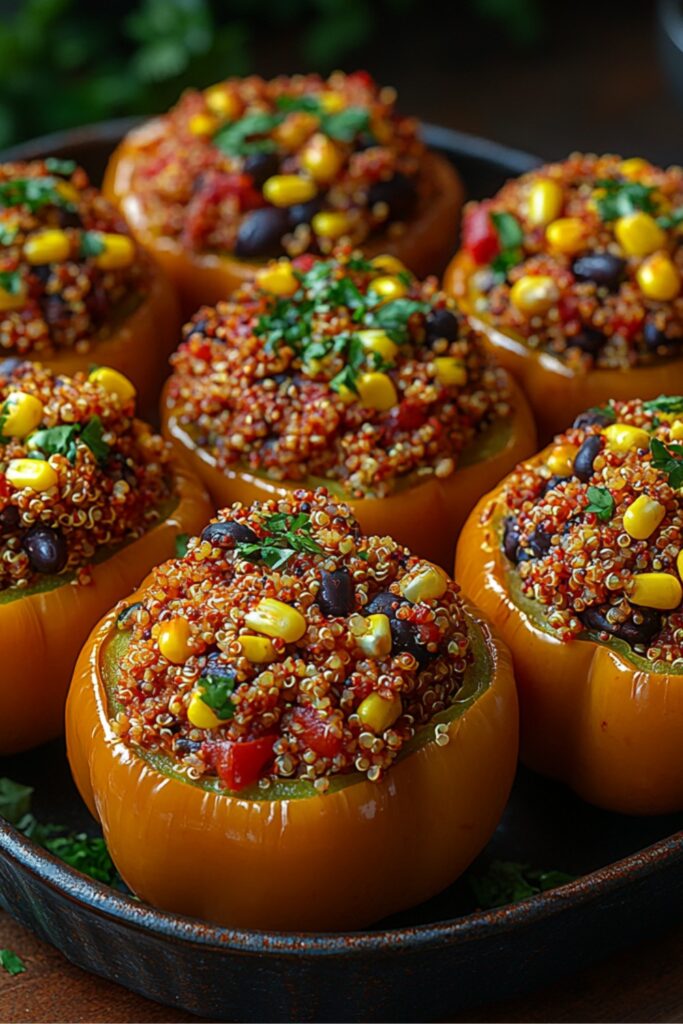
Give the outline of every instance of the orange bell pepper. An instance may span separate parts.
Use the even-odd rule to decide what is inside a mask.
[[[512,652],[520,703],[521,725],[521,759],[532,769],[566,783],[584,799],[607,809],[628,814],[657,814],[683,810],[683,675],[658,672],[621,642],[578,639],[563,643],[545,624],[543,607],[515,592],[513,570],[501,549],[504,481],[480,501],[462,530],[457,552],[455,575],[467,596],[488,614]],[[529,466],[547,461],[548,449],[531,459]]]
[[[103,194],[119,206],[136,238],[154,256],[173,282],[181,297],[184,312],[188,317],[202,304],[212,305],[228,296],[242,284],[254,277],[261,264],[218,253],[189,251],[173,238],[160,236],[150,229],[131,183],[138,155],[158,130],[158,118],[127,134],[112,156],[104,176]],[[367,255],[390,254],[396,256],[419,277],[441,271],[450,256],[464,198],[463,183],[446,157],[430,152],[425,157],[419,185],[418,210],[403,233],[394,237],[383,234],[368,241],[362,248]]]
[[[68,578],[50,577],[30,591],[6,591],[0,595],[0,634],[5,640],[0,678],[0,754],[6,755],[30,748],[62,734],[64,704],[70,679],[79,651],[96,621],[114,603],[130,591],[154,565],[173,555],[177,533],[194,533],[204,525],[211,511],[207,496],[200,484],[181,464],[174,462],[172,466],[175,497],[163,519],[140,538],[115,550],[92,567],[92,582],[87,585],[73,585]]]
[[[516,697],[509,655],[481,614],[467,605],[475,660],[457,702],[439,717],[448,722],[449,743],[437,746],[427,728],[378,783],[358,774],[335,777],[327,794],[319,795],[306,783],[284,783],[269,790],[269,799],[251,799],[247,789],[236,794],[189,780],[120,741],[110,725],[109,691],[116,671],[117,643],[125,643],[125,634],[117,631],[115,611],[103,619],[84,648],[76,668],[67,704],[67,743],[71,770],[86,804],[101,823],[111,856],[126,883],[142,898],[163,909],[237,927],[279,929],[328,930],[360,927],[432,896],[452,882],[465,869],[493,833],[506,802],[515,772],[518,731]],[[146,584],[130,600],[139,600]]]
[[[652,399],[671,390],[671,375],[683,371],[683,359],[660,359],[654,364],[625,370],[597,368],[586,371],[576,370],[547,352],[530,349],[519,336],[500,330],[475,312],[477,294],[470,282],[476,268],[471,256],[462,250],[451,261],[444,278],[444,290],[456,298],[474,328],[482,333],[486,346],[500,364],[517,378],[529,401],[535,416],[541,441],[548,441],[554,434],[562,431],[581,412],[591,407],[603,405],[610,399],[622,400],[632,398]]]
[[[492,486],[521,459],[530,454],[535,447],[536,437],[532,416],[524,397],[515,383],[511,381],[513,413],[511,419],[494,426],[463,453],[460,465],[450,477],[442,480],[433,475],[424,482],[411,487],[399,488],[395,493],[383,498],[348,499],[331,481],[318,479],[288,484],[238,469],[221,471],[210,453],[196,446],[188,431],[176,420],[166,388],[162,397],[161,411],[163,433],[206,485],[217,507],[227,506],[237,501],[247,504],[280,495],[291,487],[325,486],[348,504],[366,533],[391,536],[410,549],[450,570],[457,536],[468,514],[481,494]]]

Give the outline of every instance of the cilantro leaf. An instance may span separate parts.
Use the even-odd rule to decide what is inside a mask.
[[[108,458],[110,449],[108,444],[103,439],[105,431],[99,416],[95,415],[89,419],[81,431],[80,436],[81,441],[88,446],[98,462],[102,463]]]
[[[359,107],[349,107],[341,111],[321,117],[321,128],[324,134],[335,140],[346,142],[351,142],[360,133],[369,128],[370,120],[368,111]]]
[[[72,867],[94,879],[109,885],[116,885],[119,880],[118,873],[112,861],[103,838],[89,836],[83,832],[74,833],[67,830],[65,826],[41,823],[30,812],[19,821],[17,827],[23,834]]]
[[[246,115],[237,121],[227,124],[218,131],[213,139],[214,144],[222,151],[229,155],[248,155],[260,152],[270,152],[276,149],[275,141],[266,137],[283,119],[284,114],[271,114],[264,112],[257,112]]]
[[[80,254],[84,257],[95,257],[101,254],[105,249],[105,245],[100,232],[94,231],[86,231],[82,233],[80,243]]]
[[[497,860],[492,862],[483,870],[469,875],[468,881],[478,905],[482,909],[491,909],[519,901],[542,892],[555,888],[573,880],[575,876],[562,871],[537,869],[519,862]]]
[[[45,161],[46,168],[51,172],[63,176],[68,177],[76,170],[77,166],[76,162],[71,159],[62,159],[54,157],[48,157]]]
[[[399,298],[385,304],[371,311],[370,315],[373,325],[384,330],[395,343],[400,344],[406,343],[410,338],[408,327],[408,321],[410,317],[417,313],[427,314],[431,308],[428,303],[404,298]]]
[[[26,971],[26,967],[20,957],[10,948],[0,949],[0,964],[7,973],[14,976]]]
[[[638,182],[628,181],[621,181],[614,179],[603,179],[596,182],[596,187],[604,192],[596,197],[596,206],[603,221],[612,221],[638,211],[650,213],[656,212],[657,205],[654,196],[655,188]]]
[[[506,280],[509,270],[513,267],[520,263],[523,258],[523,249],[516,247],[511,249],[501,250],[493,259],[490,265],[495,277],[498,282],[502,282]]]
[[[670,212],[670,214],[662,215],[657,218],[657,222],[664,230],[676,227],[683,222],[683,207],[680,207]]]
[[[13,242],[18,232],[18,225],[14,224],[0,224],[0,245],[5,246],[10,246]]]
[[[300,112],[319,113],[322,109],[319,100],[314,96],[310,95],[294,96],[285,94],[276,98],[276,106],[281,110],[287,113],[296,112]]]
[[[235,707],[231,699],[235,686],[236,678],[233,673],[221,674],[214,674],[209,671],[201,677],[200,684],[203,689],[199,699],[212,709],[218,718],[222,721],[228,720],[234,716]]]
[[[36,431],[29,437],[29,447],[33,450],[38,450],[47,455],[57,454],[65,456],[73,464],[76,458],[78,440],[82,441],[88,447],[99,462],[105,461],[109,454],[109,446],[103,439],[104,429],[99,416],[93,416],[84,424],[63,425]]]
[[[643,406],[646,410],[654,412],[662,412],[672,414],[683,413],[683,396],[666,396],[662,395],[655,399],[644,402]]]
[[[46,205],[60,206],[71,210],[73,206],[57,189],[55,179],[48,176],[31,178],[19,178],[0,183],[0,207],[26,206],[32,213]]]
[[[176,558],[181,558],[185,556],[187,552],[189,539],[189,533],[177,533],[175,540],[175,554]]]
[[[0,782],[0,816],[15,825],[29,810],[33,792],[32,788],[15,782],[7,777],[1,777]]]
[[[0,286],[3,290],[11,295],[17,295],[21,294],[22,288],[22,278],[19,269],[12,271],[0,271]]]
[[[586,507],[585,511],[595,513],[602,521],[609,521],[613,515],[615,506],[614,500],[608,489],[603,487],[589,486],[587,492],[589,503]]]
[[[287,513],[277,513],[264,518],[264,525],[269,534],[255,542],[241,542],[236,545],[238,556],[250,561],[257,557],[272,569],[280,568],[295,554],[304,552],[314,554],[322,553],[322,549],[310,535],[311,525],[309,517],[304,513],[294,516]]]
[[[652,438],[650,444],[651,460],[654,467],[663,471],[667,474],[670,486],[675,489],[683,488],[683,444],[666,444],[657,438]]]
[[[509,249],[522,246],[524,237],[522,227],[515,216],[507,212],[492,212],[490,215],[496,229],[502,250]]]

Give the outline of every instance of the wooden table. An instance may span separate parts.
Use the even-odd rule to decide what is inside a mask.
[[[683,928],[682,924],[655,940],[613,957],[601,965],[584,971],[570,979],[531,995],[452,1017],[450,1021],[493,1022],[683,1022]],[[0,970],[0,1022],[43,1022],[47,1024],[91,1022],[176,1022],[197,1020],[186,1015],[143,999],[111,983],[87,974],[64,959],[60,954],[14,922],[4,913],[0,913],[0,948],[11,948],[23,958],[27,968],[25,973],[12,977]]]

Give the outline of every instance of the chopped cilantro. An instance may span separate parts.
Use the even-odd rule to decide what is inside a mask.
[[[0,780],[0,816],[15,824],[29,811],[33,788],[15,782],[3,776]]]
[[[71,209],[72,205],[57,189],[55,179],[48,176],[31,178],[19,178],[0,183],[0,207],[26,206],[29,210],[33,212],[47,205],[59,206]]]
[[[70,159],[62,159],[54,157],[48,157],[45,161],[46,168],[51,172],[63,176],[70,176],[76,169],[77,165],[75,161]]]
[[[8,246],[12,244],[18,232],[18,225],[14,224],[0,224],[0,245],[4,246]]]
[[[656,212],[657,205],[654,196],[655,188],[638,182],[604,179],[596,182],[596,187],[603,192],[596,197],[596,206],[603,221],[612,221],[638,211],[650,213]]]
[[[399,298],[380,306],[372,311],[369,315],[372,321],[372,326],[383,329],[395,343],[400,344],[406,343],[410,338],[408,323],[410,317],[417,313],[427,314],[431,308],[428,303],[404,298]]]
[[[662,395],[655,399],[643,403],[643,406],[646,410],[654,412],[662,412],[670,414],[674,414],[683,413],[683,396],[666,396]]]
[[[181,558],[185,556],[187,552],[189,539],[189,533],[177,533],[175,540],[175,555],[177,558]]]
[[[683,207],[680,208],[673,210],[670,214],[662,215],[657,218],[657,222],[664,230],[676,227],[683,222]]]
[[[94,879],[112,886],[118,882],[119,877],[102,837],[92,837],[83,832],[74,833],[67,830],[65,826],[39,823],[33,815],[29,813],[17,823],[17,827],[23,834],[72,867]]]
[[[496,860],[490,863],[484,870],[468,874],[468,881],[478,905],[482,909],[491,909],[519,901],[565,884],[573,880],[575,876],[558,870],[547,870],[532,868],[527,864],[511,861]]]
[[[36,431],[29,437],[29,447],[34,450],[38,450],[46,455],[60,454],[68,458],[70,462],[74,463],[76,458],[77,444],[79,440],[88,447],[99,462],[105,461],[109,454],[109,446],[103,439],[104,429],[99,416],[93,416],[84,424],[63,425]]]
[[[12,271],[0,271],[0,287],[6,292],[12,295],[20,295],[22,288],[22,280],[20,270]]]
[[[613,515],[615,506],[614,500],[609,490],[603,487],[589,486],[587,492],[589,503],[586,507],[586,512],[594,512],[602,521],[609,521]]]
[[[299,96],[301,97],[283,96],[277,98],[276,103],[279,109],[285,114],[296,112],[304,112],[316,115],[319,119],[321,132],[333,139],[345,142],[351,142],[356,135],[368,129],[370,125],[370,119],[368,111],[363,108],[350,106],[338,112],[330,113],[326,111],[317,97],[310,95]]]
[[[668,475],[668,481],[672,488],[677,489],[683,487],[683,444],[666,444],[657,438],[651,438],[650,447],[652,465],[657,469],[663,470]]]
[[[261,560],[272,569],[281,568],[294,554],[305,552],[317,554],[323,551],[310,535],[311,525],[309,517],[304,513],[293,516],[286,513],[276,513],[264,518],[264,526],[268,534],[256,542],[239,542],[236,547],[238,555],[242,558],[252,561],[256,558]]]
[[[315,96],[311,95],[294,96],[285,94],[278,97],[275,102],[277,107],[285,113],[299,112],[318,113],[322,110],[319,100]]]
[[[248,155],[260,152],[269,152],[275,150],[276,146],[275,142],[266,136],[283,120],[283,115],[256,112],[226,125],[219,130],[213,139],[214,144],[228,155]]]
[[[100,233],[95,231],[86,231],[81,234],[80,249],[80,254],[85,257],[95,257],[101,254],[105,249],[105,245]]]
[[[109,446],[104,440],[104,428],[99,416],[95,415],[89,419],[81,431],[80,438],[82,442],[88,446],[98,462],[102,463],[109,457]]]
[[[26,971],[26,968],[21,958],[11,949],[0,949],[0,964],[7,973],[14,976]]]
[[[511,249],[522,245],[524,236],[521,225],[515,216],[506,212],[492,212],[490,216],[493,222],[497,232],[500,244],[502,249]]]
[[[203,689],[201,696],[202,702],[212,709],[221,722],[233,718],[235,707],[231,699],[235,687],[236,677],[233,673],[228,674],[216,675],[209,672],[201,677],[200,684]]]

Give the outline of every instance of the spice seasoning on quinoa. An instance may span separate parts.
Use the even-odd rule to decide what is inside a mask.
[[[167,754],[192,777],[218,778],[231,790],[241,789],[259,779],[262,789],[279,780],[307,780],[324,793],[331,776],[357,771],[376,782],[418,730],[453,702],[472,657],[465,617],[456,586],[444,572],[385,537],[363,536],[347,505],[336,503],[323,488],[313,492],[297,490],[280,499],[227,509],[190,543],[186,557],[160,566],[139,604],[121,611],[119,626],[129,640],[119,658],[114,693],[116,733],[127,741],[151,752]],[[436,727],[435,742],[448,742],[445,726]],[[266,553],[278,547],[282,556],[277,562]]]
[[[142,297],[147,277],[138,257],[138,251],[122,218],[105,198],[90,185],[86,173],[72,162],[50,159],[0,165],[0,349],[14,354],[46,357],[63,348],[84,353]]]
[[[639,158],[574,154],[566,160],[536,169],[506,184],[493,199],[469,206],[464,219],[463,246],[475,269],[455,276],[456,294],[467,295],[476,313],[499,329],[522,339],[530,348],[551,353],[576,368],[637,366],[683,353],[683,249],[680,228],[683,218],[683,169],[676,166],[663,170]]]
[[[510,416],[509,391],[504,374],[487,361],[479,337],[430,278],[421,284],[391,257],[379,257],[370,262],[343,249],[332,258],[317,260],[309,256],[272,263],[230,300],[200,310],[185,329],[185,339],[172,359],[173,373],[168,386],[168,407],[196,444],[212,454],[219,468],[243,467],[279,480],[302,481],[313,476],[334,481],[345,496],[386,495],[398,485],[433,473],[445,478],[455,471],[461,451],[496,421]]]
[[[230,254],[249,260],[314,250],[327,253],[341,236],[358,245],[379,229],[399,233],[417,205],[420,168],[425,150],[417,135],[417,121],[396,115],[394,89],[378,87],[366,72],[351,73],[334,72],[327,80],[315,75],[282,76],[267,82],[255,76],[227,80],[201,92],[189,90],[169,113],[157,121],[142,145],[130,183],[152,235],[175,238],[191,251]]]
[[[76,583],[87,584],[90,579],[89,566],[105,549],[139,537],[160,519],[160,506],[170,498],[168,450],[162,439],[134,417],[135,389],[123,375],[104,366],[74,377],[58,376],[36,364],[7,360],[0,364],[0,590],[29,588],[52,576],[74,573]]]
[[[607,640],[613,636],[628,643],[637,653],[665,669],[683,670],[683,398],[664,397],[650,401],[615,402],[581,415],[570,429],[556,438],[544,464],[519,466],[503,492],[508,514],[503,518],[501,543],[524,596],[543,606],[545,623],[566,642],[586,632]]]

